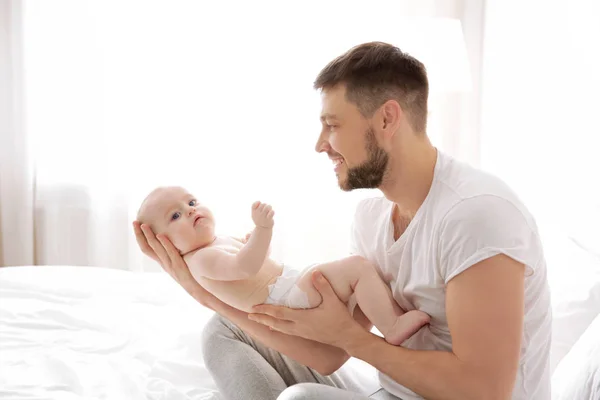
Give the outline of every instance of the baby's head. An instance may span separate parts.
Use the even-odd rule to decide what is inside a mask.
[[[194,197],[181,187],[161,187],[154,190],[145,198],[138,212],[137,219],[140,223],[149,225],[155,234],[165,234],[179,251],[184,254],[207,245],[213,241],[215,224],[214,217],[209,209],[201,205]]]

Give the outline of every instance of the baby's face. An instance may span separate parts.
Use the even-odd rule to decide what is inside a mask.
[[[211,243],[214,238],[214,217],[208,208],[199,204],[196,198],[182,188],[177,187],[159,188],[150,195],[142,206],[141,214],[143,214],[145,222],[151,226],[155,234],[166,234],[176,248],[183,254]]]

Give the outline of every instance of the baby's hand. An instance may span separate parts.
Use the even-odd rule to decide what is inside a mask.
[[[257,227],[268,228],[273,227],[274,223],[274,218],[273,220],[274,212],[271,206],[267,204],[256,201],[252,206],[252,217],[253,221]]]

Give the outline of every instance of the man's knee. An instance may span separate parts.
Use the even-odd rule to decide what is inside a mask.
[[[214,314],[206,324],[202,332],[201,339],[201,345],[205,363],[208,364],[223,351],[224,341],[234,338],[235,334],[230,325],[231,324],[218,314]]]
[[[296,384],[287,388],[278,396],[277,400],[311,400],[317,398],[318,392],[319,387],[323,385],[320,384],[312,383],[299,383],[301,384]]]

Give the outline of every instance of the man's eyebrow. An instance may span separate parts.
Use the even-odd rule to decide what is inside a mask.
[[[328,113],[324,113],[326,114],[322,114],[320,118],[322,122],[323,121],[327,119],[338,119],[336,115]]]

